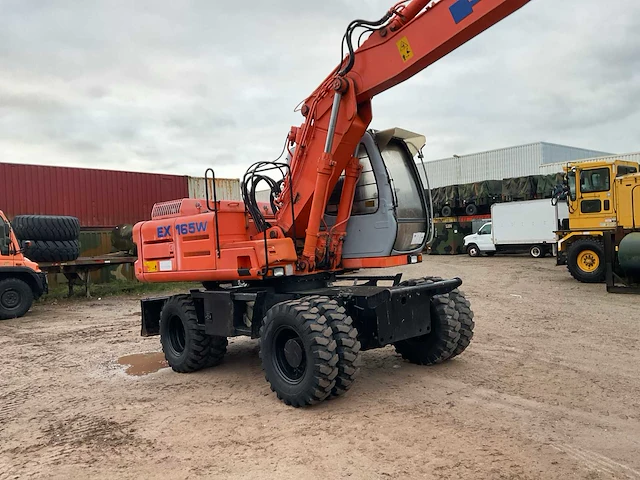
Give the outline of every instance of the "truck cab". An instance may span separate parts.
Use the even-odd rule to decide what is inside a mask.
[[[2,211],[0,211],[0,320],[21,317],[26,314],[31,307],[34,300],[47,292],[48,288],[46,276],[40,269],[37,264],[24,257],[21,252],[21,248],[12,230],[11,225]]]
[[[634,239],[640,225],[640,221],[637,217],[637,206],[640,202],[638,185],[640,185],[639,163],[617,159],[598,160],[570,163],[565,166],[565,186],[566,200],[569,210],[568,227],[559,232],[557,264],[565,264],[573,277],[583,283],[596,283],[604,281],[606,272],[605,257],[605,237],[612,235],[615,248],[628,233],[634,233]]]
[[[490,255],[494,254],[496,251],[496,247],[493,241],[492,232],[492,222],[486,222],[476,233],[464,237],[464,246],[468,254],[473,257],[478,256],[484,253]]]

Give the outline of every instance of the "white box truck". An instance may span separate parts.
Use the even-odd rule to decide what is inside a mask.
[[[568,208],[565,202],[554,206],[548,198],[538,200],[510,202],[494,204],[491,209],[491,221],[486,223],[474,234],[464,237],[464,246],[469,256],[479,256],[483,254],[490,256],[500,253],[519,253],[528,251],[532,257],[537,258],[543,257],[547,254],[554,254],[557,241],[556,232],[561,229],[562,220],[568,219]]]

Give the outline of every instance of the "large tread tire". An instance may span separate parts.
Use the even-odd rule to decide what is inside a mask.
[[[32,241],[31,246],[24,248],[23,252],[25,257],[35,262],[60,262],[76,260],[79,256],[79,243],[76,239],[72,241]]]
[[[331,393],[330,397],[336,397],[345,394],[352,386],[360,370],[360,358],[359,354],[361,347],[358,337],[358,331],[353,325],[353,319],[346,313],[346,309],[335,300],[328,297],[318,296],[307,297],[311,304],[317,308],[321,314],[325,316],[332,330],[332,334],[337,346],[337,352],[339,357],[338,366],[338,374],[336,378],[336,383]]]
[[[80,231],[80,224],[78,218],[70,216],[25,215],[19,215],[14,218],[11,223],[15,234],[19,240],[61,241],[67,241],[78,240]]]
[[[334,339],[330,322],[308,298],[302,298],[278,303],[267,311],[260,329],[260,346],[259,353],[266,380],[279,399],[289,406],[300,407],[317,404],[330,396],[336,384],[336,378],[339,372],[339,357],[337,343]],[[284,348],[281,342],[288,337],[298,344],[304,359],[296,366],[286,366]]]
[[[198,325],[195,307],[192,299],[187,295],[175,295],[166,302],[162,309],[160,321],[160,333],[162,348],[169,366],[175,371],[181,373],[188,373],[220,364],[223,360],[227,346],[227,338],[209,335],[205,334],[204,330]]]
[[[462,353],[469,345],[473,337],[474,323],[470,303],[459,289],[455,289],[448,294],[433,296],[431,301],[432,331],[426,335],[398,342],[394,345],[398,353],[406,360],[412,363],[423,365],[432,365],[444,362]],[[410,286],[441,281],[441,277],[426,277],[402,282],[400,286]]]
[[[19,318],[26,314],[33,304],[34,296],[32,289],[27,283],[20,279],[14,278],[8,278],[0,281],[0,320]]]
[[[602,241],[588,238],[576,240],[569,248],[567,255],[567,268],[573,278],[583,283],[599,283],[604,282],[606,273],[604,250],[604,246]],[[597,257],[598,266],[594,271],[590,272],[584,270],[580,267],[579,260],[580,253],[591,250]]]

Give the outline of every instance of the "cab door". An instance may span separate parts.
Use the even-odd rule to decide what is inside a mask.
[[[13,255],[11,255],[11,248],[12,244],[10,224],[0,215],[0,266],[5,267],[9,266],[13,266]]]
[[[580,170],[578,182],[577,208],[579,209],[579,215],[576,220],[575,224],[572,223],[571,227],[580,229],[599,228],[611,227],[615,226],[615,209],[612,186],[611,170],[610,167],[605,166],[595,168]]]

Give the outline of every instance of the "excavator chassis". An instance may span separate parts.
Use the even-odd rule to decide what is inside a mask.
[[[469,303],[458,289],[462,282],[459,278],[445,280],[433,277],[400,282],[402,276],[338,276],[331,274],[320,274],[307,277],[273,279],[253,284],[237,282],[232,286],[211,285],[179,295],[142,299],[142,337],[160,335],[165,357],[175,372],[187,373],[216,365],[222,362],[228,338],[242,336],[260,339],[260,355],[265,375],[273,390],[286,404],[298,407],[314,404],[332,396],[337,396],[349,389],[359,370],[358,356],[360,351],[394,345],[403,358],[413,363],[428,365],[442,362],[459,354],[469,345],[473,332],[473,316]],[[380,285],[390,281],[393,285]]]
[[[278,303],[310,296],[321,296],[337,300],[346,310],[359,334],[358,338],[364,350],[379,348],[404,340],[427,334],[431,331],[431,317],[429,308],[425,308],[432,296],[446,294],[460,286],[463,282],[458,278],[410,286],[400,285],[400,275],[392,277],[383,276],[361,277],[335,277],[336,281],[365,281],[362,285],[338,286],[327,285],[321,287],[312,284],[318,282],[283,282],[279,285],[274,281],[271,285],[255,287],[250,285],[212,290],[203,289],[191,290],[189,296],[193,299],[199,326],[205,335],[228,337],[248,336],[255,339],[260,337],[260,328],[266,312]],[[146,337],[160,334],[160,320],[162,308],[170,296],[142,299],[142,326],[141,335]],[[379,281],[394,281],[394,286],[378,286]]]

